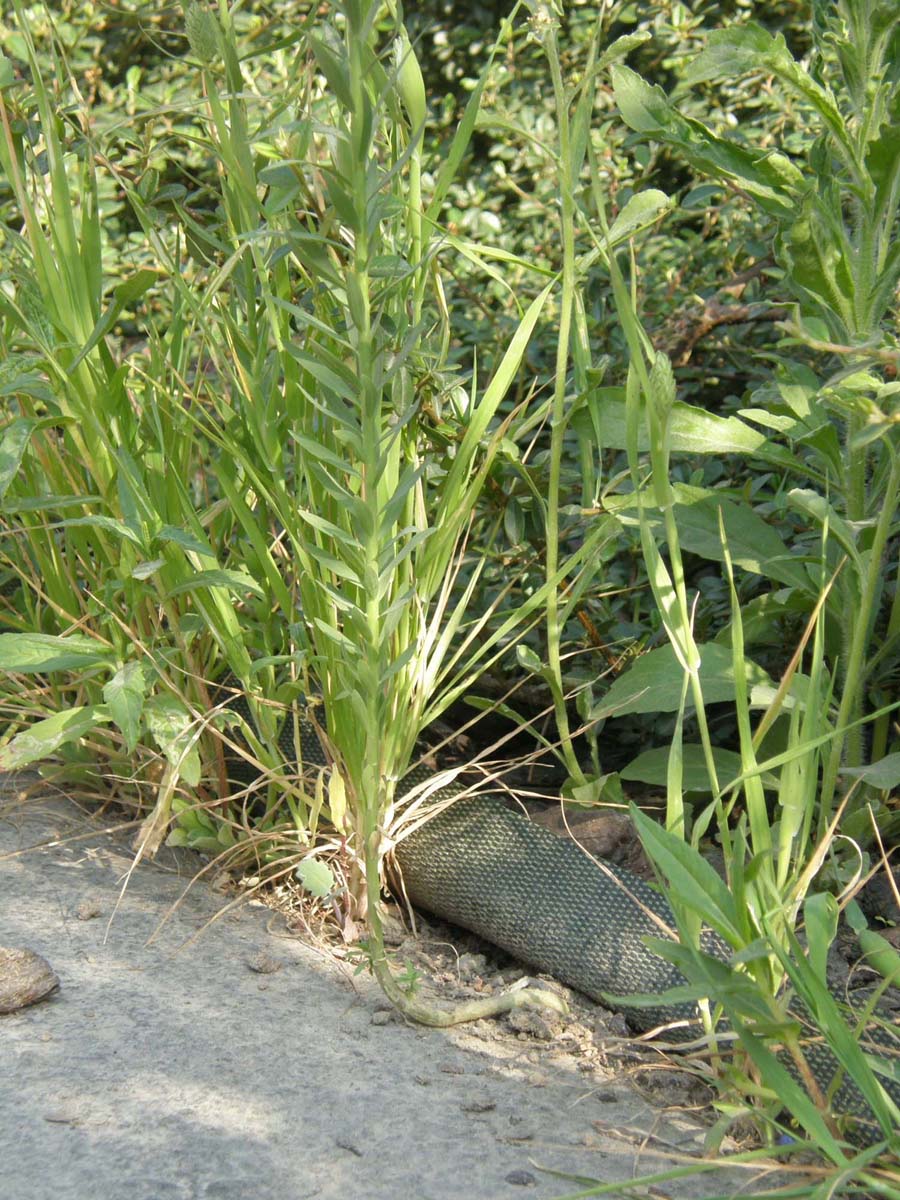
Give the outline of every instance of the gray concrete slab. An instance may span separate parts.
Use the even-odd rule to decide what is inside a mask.
[[[167,852],[133,871],[114,916],[113,910],[132,865],[127,832],[107,832],[115,819],[95,820],[64,798],[15,803],[0,791],[0,946],[26,946],[45,957],[60,977],[61,989],[50,999],[0,1018],[0,1196],[5,1200],[327,1200],[356,1197],[372,1200],[493,1200],[521,1195],[547,1199],[578,1190],[534,1165],[622,1184],[665,1163],[641,1142],[652,1128],[668,1141],[696,1148],[697,1130],[688,1122],[663,1121],[625,1083],[604,1081],[553,1061],[531,1041],[483,1042],[470,1034],[417,1028],[384,1016],[380,991],[327,954],[284,934],[283,922],[268,909],[245,906],[204,928],[225,901],[203,883],[183,893],[197,862],[186,852]],[[694,1180],[666,1186],[668,1195],[714,1195],[710,1180]],[[261,975],[249,966],[263,952],[282,967]],[[179,899],[160,939],[147,941]],[[743,1174],[727,1188],[748,1187]]]

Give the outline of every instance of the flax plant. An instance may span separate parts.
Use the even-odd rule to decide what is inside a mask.
[[[484,79],[474,93],[429,201],[423,195],[421,154],[427,107],[414,49],[392,11],[372,3],[344,7],[308,33],[312,72],[294,97],[302,113],[275,136],[253,133],[227,11],[214,24],[193,10],[192,43],[201,62],[210,142],[222,165],[228,249],[226,265],[202,300],[185,297],[228,354],[215,360],[228,385],[209,397],[217,422],[206,430],[233,462],[221,482],[247,539],[260,537],[259,510],[280,527],[299,595],[299,609],[285,608],[306,692],[315,681],[333,789],[345,797],[344,829],[354,854],[349,880],[358,915],[367,918],[371,966],[391,1000],[416,1019],[441,1025],[528,1002],[553,1002],[526,992],[449,1012],[422,1004],[399,987],[385,958],[380,919],[381,865],[404,806],[398,788],[424,730],[541,611],[550,593],[592,553],[613,527],[600,525],[539,590],[516,609],[472,618],[467,610],[484,563],[469,556],[467,542],[478,496],[515,413],[498,416],[553,285],[548,283],[527,308],[491,380],[483,387],[475,373],[467,391],[445,366],[448,332],[440,285],[439,209],[474,126]],[[422,401],[427,380],[438,403],[455,406],[460,427],[452,455],[439,464],[430,449]],[[262,203],[260,183],[276,177],[281,190],[278,205]],[[279,171],[258,174],[248,140]],[[237,672],[250,697],[262,698],[256,674]],[[247,328],[269,329],[266,338],[248,339]],[[271,419],[264,429],[255,417],[261,408]],[[254,286],[235,287],[246,276]]]

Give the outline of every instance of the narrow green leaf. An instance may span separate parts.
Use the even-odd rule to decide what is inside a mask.
[[[189,578],[171,589],[168,594],[171,597],[205,588],[222,587],[239,594],[249,591],[262,599],[265,595],[264,591],[250,575],[243,571],[220,569],[199,570]]]
[[[630,804],[629,809],[645,851],[665,879],[671,897],[699,915],[703,923],[713,929],[733,945],[741,944],[740,920],[734,910],[734,901],[726,884],[696,850],[677,835],[665,829],[643,813],[634,804]]]
[[[464,492],[475,454],[480,449],[489,425],[518,372],[535,327],[554,286],[551,282],[541,292],[530,305],[517,328],[494,375],[471,416],[462,443],[459,447],[445,484],[446,509],[451,512],[455,511],[460,497]]]
[[[60,526],[68,528],[83,527],[92,527],[101,528],[120,537],[127,539],[143,549],[143,540],[139,534],[123,521],[104,514],[95,514],[89,516],[74,518],[68,518],[59,522]]]
[[[348,66],[344,59],[340,43],[335,34],[329,38],[330,45],[323,38],[333,32],[323,25],[322,36],[310,35],[308,41],[320,71],[324,76],[331,90],[348,112],[353,112],[354,104],[349,81]]]
[[[133,304],[157,281],[158,276],[156,271],[142,268],[115,288],[109,305],[96,324],[88,339],[68,369],[72,372],[82,360],[89,354],[105,335],[111,331],[122,311]]]

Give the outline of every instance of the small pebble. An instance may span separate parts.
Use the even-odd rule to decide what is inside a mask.
[[[559,1021],[548,1020],[542,1013],[526,1009],[514,1009],[508,1015],[507,1020],[512,1029],[519,1034],[545,1041],[552,1041],[559,1030]]]
[[[283,963],[266,952],[261,952],[252,958],[247,960],[246,965],[252,971],[259,974],[274,974],[282,968]]]
[[[484,974],[486,966],[486,958],[484,954],[468,953],[464,953],[459,957],[458,964],[458,970],[460,979],[467,981]]]
[[[537,1181],[535,1176],[530,1172],[523,1170],[515,1170],[505,1175],[505,1181],[510,1184],[518,1186],[536,1186]]]

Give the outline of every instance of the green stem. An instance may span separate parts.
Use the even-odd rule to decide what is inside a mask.
[[[870,679],[874,669],[879,665],[884,652],[893,652],[893,648],[900,637],[900,554],[898,554],[897,574],[898,580],[893,599],[886,633],[880,651],[869,661],[866,678]],[[886,712],[874,721],[870,757],[872,762],[876,762],[886,755],[891,716]]]
[[[568,104],[561,73],[555,33],[549,30],[544,43],[553,85],[559,133],[559,159],[561,210],[560,223],[563,253],[561,308],[557,347],[552,411],[547,513],[546,579],[551,580],[556,577],[559,559],[559,501],[562,455],[566,421],[565,404],[575,286],[574,206]],[[558,590],[554,587],[548,591],[546,607],[547,655],[561,749],[570,775],[578,786],[586,782],[573,746],[564,695],[560,649],[561,635]]]
[[[848,652],[844,672],[843,692],[836,722],[836,729],[843,729],[854,720],[861,707],[865,656],[871,632],[875,606],[880,588],[881,569],[885,549],[900,499],[900,457],[893,455],[890,475],[868,556],[868,564],[862,581],[862,591],[858,607],[852,611],[849,626]],[[855,752],[857,757],[849,760],[853,766],[861,762],[861,744],[851,739],[851,733],[861,738],[859,726],[845,737],[833,740],[824,773],[820,811],[820,828],[824,829],[829,821],[842,756]]]

